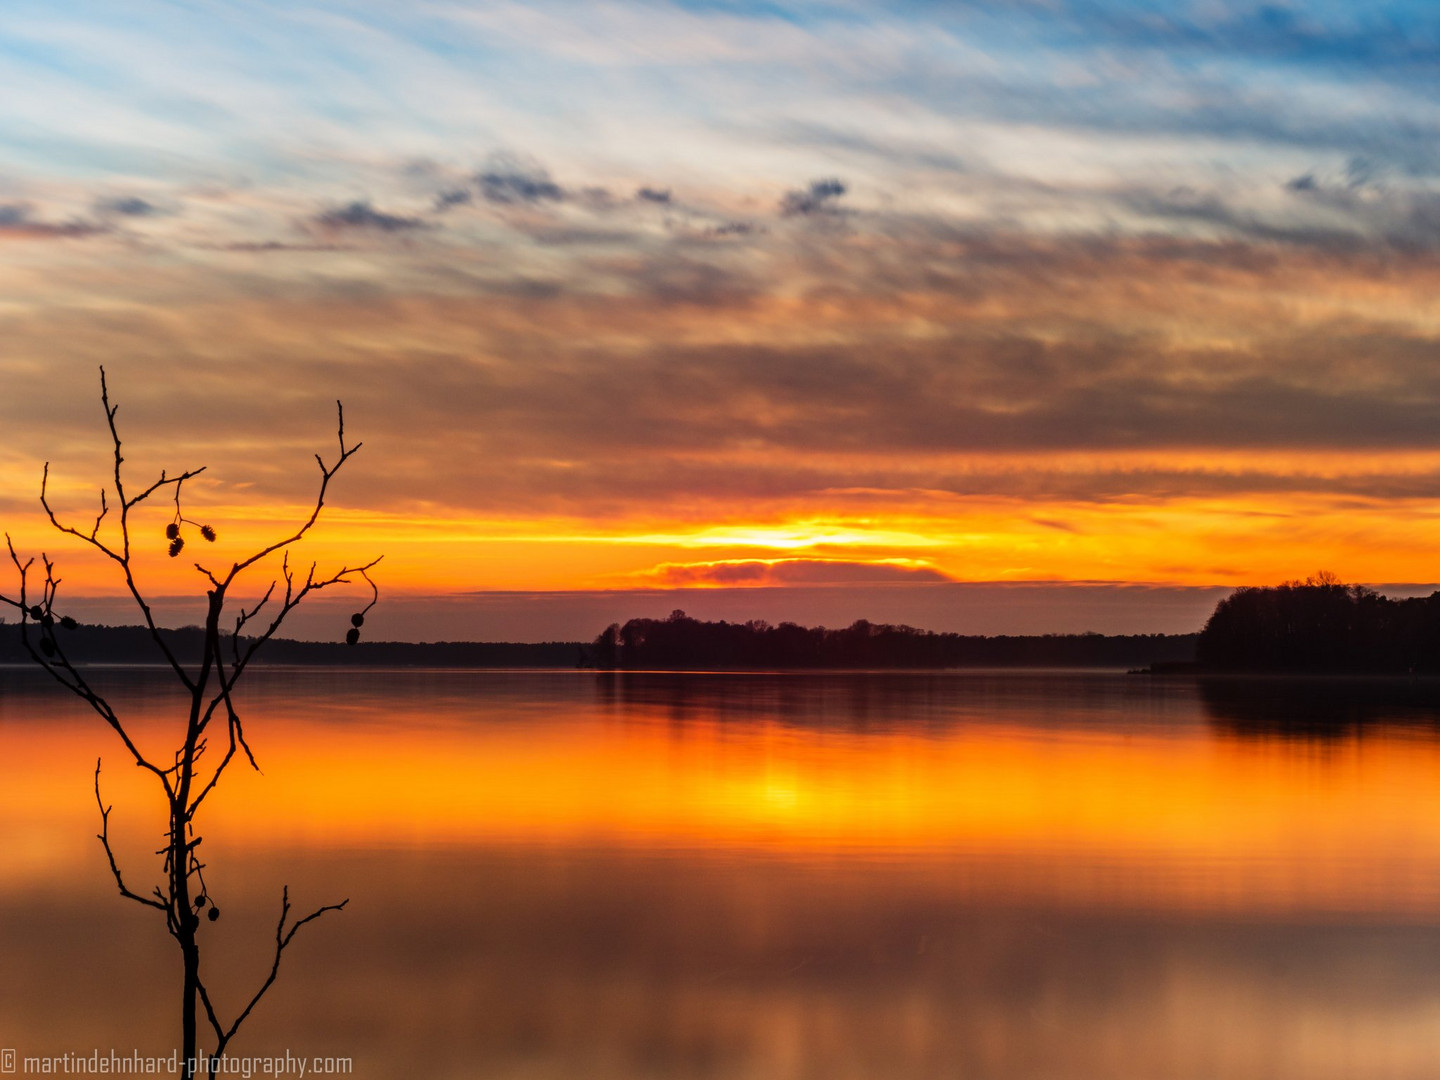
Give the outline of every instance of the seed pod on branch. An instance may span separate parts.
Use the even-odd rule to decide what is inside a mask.
[[[11,545],[8,552],[20,582],[15,598],[0,591],[0,607],[19,611],[19,636],[38,664],[91,707],[119,735],[132,762],[163,782],[169,825],[162,850],[165,883],[144,894],[129,889],[109,836],[110,807],[102,799],[98,758],[93,779],[100,826],[99,837],[119,896],[155,911],[184,956],[186,971],[181,1001],[182,1031],[181,1061],[195,1062],[199,1055],[201,1003],[214,1035],[207,1054],[214,1062],[223,1059],[228,1044],[276,979],[282,957],[301,927],[346,907],[347,901],[322,906],[297,918],[284,888],[268,974],[231,1022],[222,1021],[199,978],[200,925],[218,920],[220,911],[208,891],[195,849],[202,839],[195,817],[233,762],[247,760],[258,769],[231,702],[232,687],[249,666],[257,649],[275,635],[284,619],[302,600],[321,589],[363,579],[372,589],[372,606],[379,594],[367,573],[379,559],[318,576],[314,566],[297,575],[288,557],[320,518],[331,482],[360,447],[346,443],[343,415],[337,402],[338,455],[328,464],[317,454],[320,480],[308,518],[218,575],[200,566],[211,611],[206,624],[199,668],[181,661],[186,656],[156,624],[151,606],[134,584],[132,558],[150,558],[136,553],[132,511],[159,493],[173,494],[174,510],[163,528],[169,557],[177,558],[185,547],[186,524],[208,544],[217,541],[216,529],[182,515],[181,485],[204,472],[203,468],[167,474],[142,487],[122,482],[122,445],[102,368],[100,396],[113,446],[113,504],[101,488],[99,514],[82,528],[61,522],[48,500],[49,465],[41,473],[40,504],[53,527],[115,562],[139,610],[153,646],[184,688],[188,704],[185,737],[173,754],[151,760],[132,738],[124,719],[59,646],[55,625],[68,632],[79,629],[75,618],[53,615],[59,578],[49,557],[23,560]],[[274,554],[280,556],[284,595],[277,598],[274,583],[253,606],[239,611],[232,634],[220,629],[230,591],[241,575]],[[218,732],[224,732],[228,747],[218,763],[212,756],[203,774],[198,763]],[[349,628],[347,642],[358,643],[359,622]],[[273,596],[277,602],[260,614]]]

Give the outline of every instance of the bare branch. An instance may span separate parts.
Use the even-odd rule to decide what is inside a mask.
[[[108,702],[93,689],[67,656],[63,646],[53,632],[54,619],[53,608],[59,581],[54,575],[53,566],[48,557],[42,556],[46,570],[46,579],[42,587],[44,605],[29,605],[27,597],[28,572],[34,562],[33,558],[22,564],[7,533],[7,545],[10,556],[20,575],[21,589],[19,602],[1,597],[21,610],[20,632],[22,644],[33,661],[69,691],[82,699],[118,734],[137,766],[152,772],[161,780],[168,796],[172,793],[167,772],[150,762],[133,740]],[[37,650],[29,630],[37,621],[42,626],[41,649]]]
[[[372,589],[372,600],[363,608],[357,614],[363,618],[378,602],[378,588],[375,583],[369,576],[367,572],[369,568],[373,567],[380,559],[377,558],[374,562],[356,570]]]
[[[221,1040],[227,1041],[226,1030],[215,1009],[210,999],[207,989],[197,973],[196,984],[199,996],[206,1012],[207,1018],[213,1030],[217,1040],[217,1046],[222,1044]],[[212,1064],[211,1069],[212,1077],[214,1068]]]
[[[275,948],[271,969],[266,979],[231,1025],[221,1035],[217,1026],[217,1043],[214,1054],[218,1059],[236,1032],[276,980],[284,951],[288,948],[300,928],[331,911],[342,911],[348,904],[348,898],[337,904],[325,905],[286,927],[286,923],[291,909],[286,885],[282,895],[282,911],[276,927]],[[214,1024],[214,1014],[207,1001],[206,1006]]]
[[[314,455],[321,472],[321,481],[314,507],[309,517],[294,534],[263,549],[259,552],[235,564],[226,580],[227,585],[244,569],[267,556],[300,540],[318,520],[330,482],[343,466],[364,444],[358,443],[352,447],[346,448],[344,434],[343,405],[337,400],[339,456],[333,467],[327,467],[320,455]]]
[[[364,610],[368,611],[378,598],[378,591],[367,572],[384,559],[380,556],[361,566],[344,568],[327,578],[319,581],[314,578],[315,566],[311,566],[305,581],[297,589],[294,584],[294,576],[288,565],[288,556],[282,567],[282,574],[286,582],[286,590],[279,609],[267,627],[258,637],[250,639],[249,644],[232,665],[228,683],[232,687],[260,647],[272,638],[290,612],[296,608],[309,593],[340,584],[349,584],[352,575],[361,574],[370,585],[376,596]]]
[[[72,526],[63,524],[58,518],[48,499],[48,479],[49,461],[43,466],[40,498],[41,506],[45,511],[50,522],[57,530],[76,537],[90,544],[109,558],[117,562],[124,562],[124,557],[107,546],[98,536],[100,525],[108,510],[102,488],[101,497],[101,511],[91,532],[87,534]]]
[[[95,797],[102,818],[102,830],[97,836],[103,846],[113,877],[122,896],[146,906],[169,912],[169,906],[159,900],[147,898],[131,891],[125,884],[108,837],[108,819],[113,807],[106,806],[103,802],[100,791],[101,760],[97,758],[94,782]],[[155,893],[159,895],[158,886]]]
[[[100,368],[101,398],[113,449],[114,502],[101,487],[99,510],[88,532],[64,522],[50,502],[48,462],[42,473],[40,503],[53,528],[90,546],[117,565],[155,646],[188,693],[189,707],[184,740],[174,754],[173,763],[163,769],[145,756],[107,700],[91,686],[57,638],[56,600],[61,581],[49,556],[41,553],[42,581],[33,558],[23,561],[7,535],[7,549],[19,581],[18,597],[0,594],[0,604],[19,609],[19,637],[29,656],[61,685],[87,703],[120,737],[135,763],[157,776],[165,792],[170,817],[164,847],[156,850],[169,881],[145,897],[126,885],[109,837],[108,821],[112,808],[104,803],[100,783],[101,762],[97,759],[93,788],[101,819],[99,839],[121,896],[164,913],[168,930],[184,955],[186,980],[181,1028],[187,1062],[197,1050],[196,1021],[197,998],[213,1030],[218,1058],[276,980],[284,953],[301,927],[332,911],[344,910],[349,901],[323,906],[292,923],[288,886],[283,893],[271,969],[261,985],[228,1027],[221,1019],[199,974],[198,911],[208,896],[194,816],[241,753],[258,770],[234,696],[235,685],[261,647],[275,635],[286,618],[311,592],[362,578],[373,593],[360,618],[378,603],[378,588],[368,573],[380,559],[320,576],[313,561],[302,577],[289,563],[289,549],[315,525],[323,509],[331,480],[360,447],[346,444],[343,407],[337,400],[338,456],[330,466],[317,454],[321,476],[312,511],[292,534],[235,563],[221,576],[195,563],[210,583],[203,652],[193,675],[182,666],[161,631],[133,573],[130,511],[163,491],[175,500],[174,518],[167,532],[173,558],[182,548],[181,526],[198,524],[182,514],[182,484],[204,472],[204,467],[160,477],[134,494],[126,495],[122,444],[104,367]],[[283,552],[281,578],[271,582],[261,598],[236,616],[227,665],[220,626],[229,586],[249,567],[275,552]],[[223,755],[204,781],[199,767],[213,743],[206,730],[223,708],[226,727]],[[260,622],[264,611],[268,619],[256,636],[241,638],[247,628]],[[214,528],[198,525],[203,540],[216,540]],[[57,625],[73,630],[76,621],[61,616]]]
[[[235,627],[231,637],[232,655],[234,663],[238,665],[240,659],[239,646],[241,632],[248,623],[259,615],[260,611],[267,605],[274,593],[277,583],[272,581],[265,593],[252,609],[242,609],[237,617]]]
[[[237,752],[237,748],[243,750],[253,769],[261,771],[250,748],[245,740],[240,718],[233,705],[227,688],[211,703],[201,726],[207,725],[213,712],[222,701],[226,705],[228,744],[227,749],[221,761],[198,795],[190,803],[187,810],[187,818],[192,819],[203,802],[215,788]],[[221,671],[222,687],[226,684]],[[198,752],[192,760],[198,760]]]
[[[59,531],[79,538],[104,554],[122,568],[127,588],[140,610],[153,641],[181,682],[189,689],[193,690],[191,679],[161,636],[150,607],[139,589],[132,572],[128,515],[131,509],[161,488],[174,485],[177,491],[183,482],[204,472],[204,468],[189,470],[174,478],[168,478],[163,470],[159,480],[133,498],[126,498],[122,470],[123,461],[122,444],[114,418],[119,407],[110,405],[105,371],[101,365],[101,396],[114,450],[114,481],[119,509],[120,542],[118,552],[98,537],[100,524],[108,509],[102,492],[102,510],[91,533],[87,534],[60,521],[48,500],[48,461],[43,471],[40,501],[52,525]]]

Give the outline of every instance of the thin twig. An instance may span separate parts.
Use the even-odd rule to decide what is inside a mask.
[[[160,901],[148,898],[135,893],[126,886],[108,837],[108,819],[113,807],[105,805],[101,797],[100,784],[101,761],[98,757],[94,778],[94,791],[102,822],[102,828],[97,837],[101,842],[114,878],[121,895],[146,906],[169,912],[169,907]]]
[[[303,918],[291,924],[287,930],[286,924],[291,908],[286,885],[283,890],[281,914],[276,926],[275,947],[271,968],[265,980],[230,1026],[222,1034],[214,1012],[206,1000],[207,1012],[216,1028],[218,1041],[213,1056],[219,1057],[235,1034],[276,980],[283,955],[301,927],[332,911],[343,911],[348,904],[348,898],[336,904],[324,905]]]

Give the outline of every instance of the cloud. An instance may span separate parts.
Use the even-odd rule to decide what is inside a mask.
[[[178,377],[189,355],[233,359],[254,376],[256,397],[287,374],[373,402],[393,443],[373,466],[395,497],[413,497],[415,475],[424,474],[428,500],[469,506],[616,507],[698,499],[739,500],[755,506],[863,488],[915,494],[1090,498],[1290,490],[1427,495],[1439,481],[1427,472],[1385,467],[1357,471],[1241,463],[1177,465],[1166,453],[1262,450],[1371,452],[1430,448],[1440,427],[1440,383],[1424,306],[1438,283],[1432,258],[1174,238],[1054,237],[959,229],[938,220],[868,219],[863,245],[810,236],[797,246],[781,231],[742,245],[602,242],[546,247],[532,263],[528,239],[499,266],[491,253],[447,246],[443,278],[419,276],[403,266],[386,282],[289,279],[289,267],[329,268],[323,253],[278,259],[266,291],[194,307],[171,300],[164,315],[135,300],[150,293],[182,298],[189,282],[152,275],[104,280],[122,311],[68,313],[65,349],[85,378],[91,364],[115,353],[150,356],[159,395],[173,398],[196,380]],[[16,355],[54,355],[53,314],[10,307],[0,328]],[[236,285],[219,272],[192,269],[205,293]],[[1015,467],[996,460],[1006,455],[1040,455]],[[785,252],[783,274],[773,273],[773,251]]]
[[[96,212],[107,215],[114,215],[130,217],[148,217],[157,215],[161,212],[158,207],[144,199],[134,196],[122,196],[98,200],[95,205]]]
[[[632,580],[660,588],[729,587],[782,587],[790,585],[827,586],[892,583],[931,583],[949,581],[948,577],[932,567],[909,560],[859,561],[797,558],[773,560],[726,560],[691,563],[666,563],[630,576]]]
[[[1322,175],[1314,169],[1289,179],[1281,188],[1290,198],[1281,204],[1254,198],[1250,190],[1200,190],[1185,185],[1162,192],[1139,187],[1114,192],[1114,204],[1169,229],[1177,225],[1204,226],[1250,243],[1302,247],[1336,254],[1405,251],[1430,254],[1440,250],[1440,193],[1425,186],[1382,185],[1373,181],[1370,174],[1347,169],[1341,174]]]
[[[455,188],[436,193],[434,200],[434,210],[441,211],[457,206],[469,204],[473,201],[473,193],[466,188]]]
[[[750,222],[734,221],[708,226],[702,230],[701,235],[712,238],[722,238],[755,235],[765,231],[762,227]]]
[[[405,170],[406,175],[446,185],[433,196],[433,210],[440,212],[471,204],[478,198],[495,205],[522,207],[564,202],[574,196],[591,210],[606,210],[614,207],[616,200],[608,189],[597,185],[585,186],[575,193],[566,190],[553,180],[548,171],[534,159],[510,153],[492,154],[484,167],[468,177],[458,178],[431,162],[410,163]]]
[[[346,499],[466,521],[555,514],[577,533],[598,522],[730,513],[778,520],[798,506],[899,512],[1009,501],[976,535],[1014,532],[1079,546],[1096,535],[1098,518],[1046,500],[1113,508],[1208,498],[1204,514],[1170,520],[1179,534],[1243,496],[1293,510],[1296,498],[1426,500],[1440,495],[1440,391],[1432,310],[1440,278],[1440,135],[1435,18],[1412,0],[1366,5],[1060,3],[809,5],[798,19],[760,5],[461,5],[443,15],[445,35],[351,4],[343,21],[290,13],[222,26],[187,10],[51,16],[36,6],[27,41],[64,59],[83,39],[93,64],[32,63],[8,121],[20,133],[0,212],[0,239],[80,237],[142,224],[145,242],[37,245],[3,274],[0,424],[14,453],[93,436],[93,401],[83,395],[98,360],[132,372],[125,409],[217,466],[304,498],[279,451],[341,392],[370,446]],[[557,174],[527,158],[484,156],[486,147],[525,146]],[[623,568],[690,557],[646,550]],[[147,217],[140,204],[185,208],[185,218]],[[265,426],[263,445],[225,434]],[[323,250],[371,244],[365,259]]]
[[[559,202],[565,199],[566,192],[551,179],[548,171],[537,163],[509,155],[497,155],[486,169],[476,175],[475,180],[481,194],[487,201],[501,205]]]
[[[240,241],[213,246],[217,250],[241,253],[260,253],[282,251],[307,252],[329,252],[340,250],[335,244],[313,243],[305,243],[301,244],[271,240],[267,241]]]
[[[592,211],[598,211],[602,212],[616,209],[621,204],[607,187],[592,185],[579,189],[579,201]]]
[[[396,215],[375,209],[368,200],[353,202],[343,207],[331,209],[318,214],[312,219],[315,224],[324,230],[375,230],[392,233],[426,228],[425,223],[418,218]]]
[[[787,191],[781,200],[779,208],[782,216],[810,215],[814,214],[834,212],[838,209],[837,201],[848,192],[846,186],[840,179],[829,178],[812,181],[806,189]]]
[[[80,238],[91,236],[107,231],[104,226],[80,220],[65,222],[53,222],[37,219],[28,205],[20,203],[0,204],[0,237],[6,236],[25,239]]]

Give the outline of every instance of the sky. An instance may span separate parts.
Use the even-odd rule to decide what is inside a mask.
[[[811,3],[79,2],[7,0],[0,25],[0,518],[22,552],[49,550],[78,613],[127,622],[115,574],[49,528],[35,498],[48,460],[52,501],[67,522],[92,523],[111,456],[98,390],[104,364],[133,480],[207,465],[184,490],[186,516],[219,532],[204,558],[220,566],[306,517],[318,478],[313,454],[336,455],[335,399],[344,399],[347,438],[365,445],[335,480],[321,524],[296,553],[326,569],[382,555],[376,634],[412,638],[589,638],[611,620],[670,612],[843,625],[860,617],[972,632],[1195,630],[1226,589],[1329,572],[1396,591],[1429,592],[1440,539],[1440,11],[1424,3],[860,2]],[[194,621],[201,584],[190,557],[166,558],[163,503],[136,518],[142,580],[167,620]],[[324,637],[336,614],[322,603],[298,631]]]

